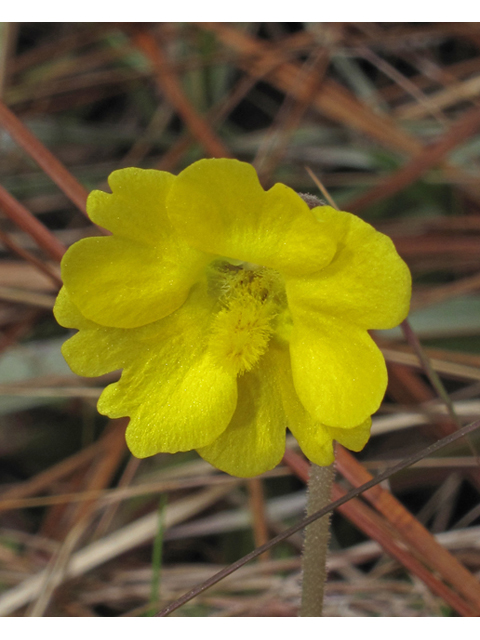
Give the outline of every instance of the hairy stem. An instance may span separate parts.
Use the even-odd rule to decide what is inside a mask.
[[[324,590],[326,579],[326,560],[328,548],[329,537],[330,513],[307,526],[302,561],[303,574],[302,587],[302,599],[300,613],[300,617],[322,617]],[[335,469],[333,464],[328,467],[322,467],[312,464],[311,466],[308,487],[307,516],[330,504]]]

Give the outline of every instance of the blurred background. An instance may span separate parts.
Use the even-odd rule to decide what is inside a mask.
[[[480,23],[336,23],[1,23],[0,31],[0,616],[150,616],[226,565],[238,559],[303,517],[308,466],[291,439],[283,465],[256,480],[238,480],[217,472],[195,454],[161,455],[141,462],[131,457],[124,444],[125,420],[107,421],[94,408],[102,387],[119,374],[92,380],[73,376],[59,351],[69,332],[55,324],[51,310],[60,284],[59,261],[66,247],[83,237],[100,234],[85,215],[85,195],[94,188],[106,189],[109,172],[131,165],[176,172],[201,157],[234,157],[254,164],[266,189],[279,180],[298,191],[333,200],[391,236],[413,273],[414,291],[409,326],[375,335],[388,363],[390,379],[386,400],[374,420],[373,437],[363,452],[354,456],[339,448],[335,496],[480,416]],[[480,437],[475,432],[341,508],[333,515],[326,616],[480,616]],[[301,534],[296,534],[179,609],[177,616],[296,616],[299,602]]]

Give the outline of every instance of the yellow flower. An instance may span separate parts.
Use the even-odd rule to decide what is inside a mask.
[[[196,162],[176,177],[165,172],[132,168],[115,171],[108,180],[113,194],[94,191],[86,204],[91,220],[112,232],[112,236],[83,239],[70,247],[62,261],[63,286],[54,310],[59,324],[80,330],[63,345],[63,353],[73,372],[92,377],[123,368],[121,379],[104,390],[97,405],[100,412],[113,418],[131,416],[126,436],[129,448],[136,457],[194,449],[214,466],[233,475],[249,477],[273,468],[283,458],[286,427],[290,428],[309,460],[323,466],[333,462],[333,439],[358,452],[368,440],[372,414],[378,409],[386,388],[387,376],[384,358],[366,330],[392,328],[407,316],[410,297],[410,273],[389,239],[355,216],[323,206],[311,210],[299,195],[281,183],[264,192],[251,165],[233,160],[213,159]]]

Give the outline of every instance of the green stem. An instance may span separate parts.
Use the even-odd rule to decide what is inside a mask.
[[[302,585],[302,600],[300,612],[300,617],[322,617],[324,590],[326,579],[326,559],[328,550],[330,513],[308,525],[306,530],[302,561],[303,574]],[[335,469],[333,464],[328,467],[322,467],[312,464],[311,466],[308,487],[307,515],[314,513],[330,503]]]

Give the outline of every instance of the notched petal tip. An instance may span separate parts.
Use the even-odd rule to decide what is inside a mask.
[[[172,228],[165,207],[166,198],[176,178],[172,175],[161,171],[129,168],[113,172],[109,178],[112,194],[96,191],[89,195],[87,209],[93,221],[111,231],[114,236],[82,239],[69,248],[62,261],[62,277],[74,303],[85,317],[101,325],[122,328],[134,328],[153,322],[171,313],[183,303],[209,257],[189,247]]]
[[[168,214],[177,232],[192,246],[202,251],[275,269],[286,275],[300,275],[313,272],[328,264],[335,252],[336,244],[325,224],[319,224],[302,198],[286,185],[276,184],[269,191],[264,191],[252,166],[235,160],[220,159],[198,161],[187,168],[177,177],[167,198]]]
[[[93,191],[87,199],[87,212],[92,221],[110,231],[116,235],[149,245],[153,245],[167,233],[171,233],[170,225],[165,210],[165,200],[175,178],[172,174],[151,169],[128,168],[115,171],[107,178],[112,194],[97,190]]]

